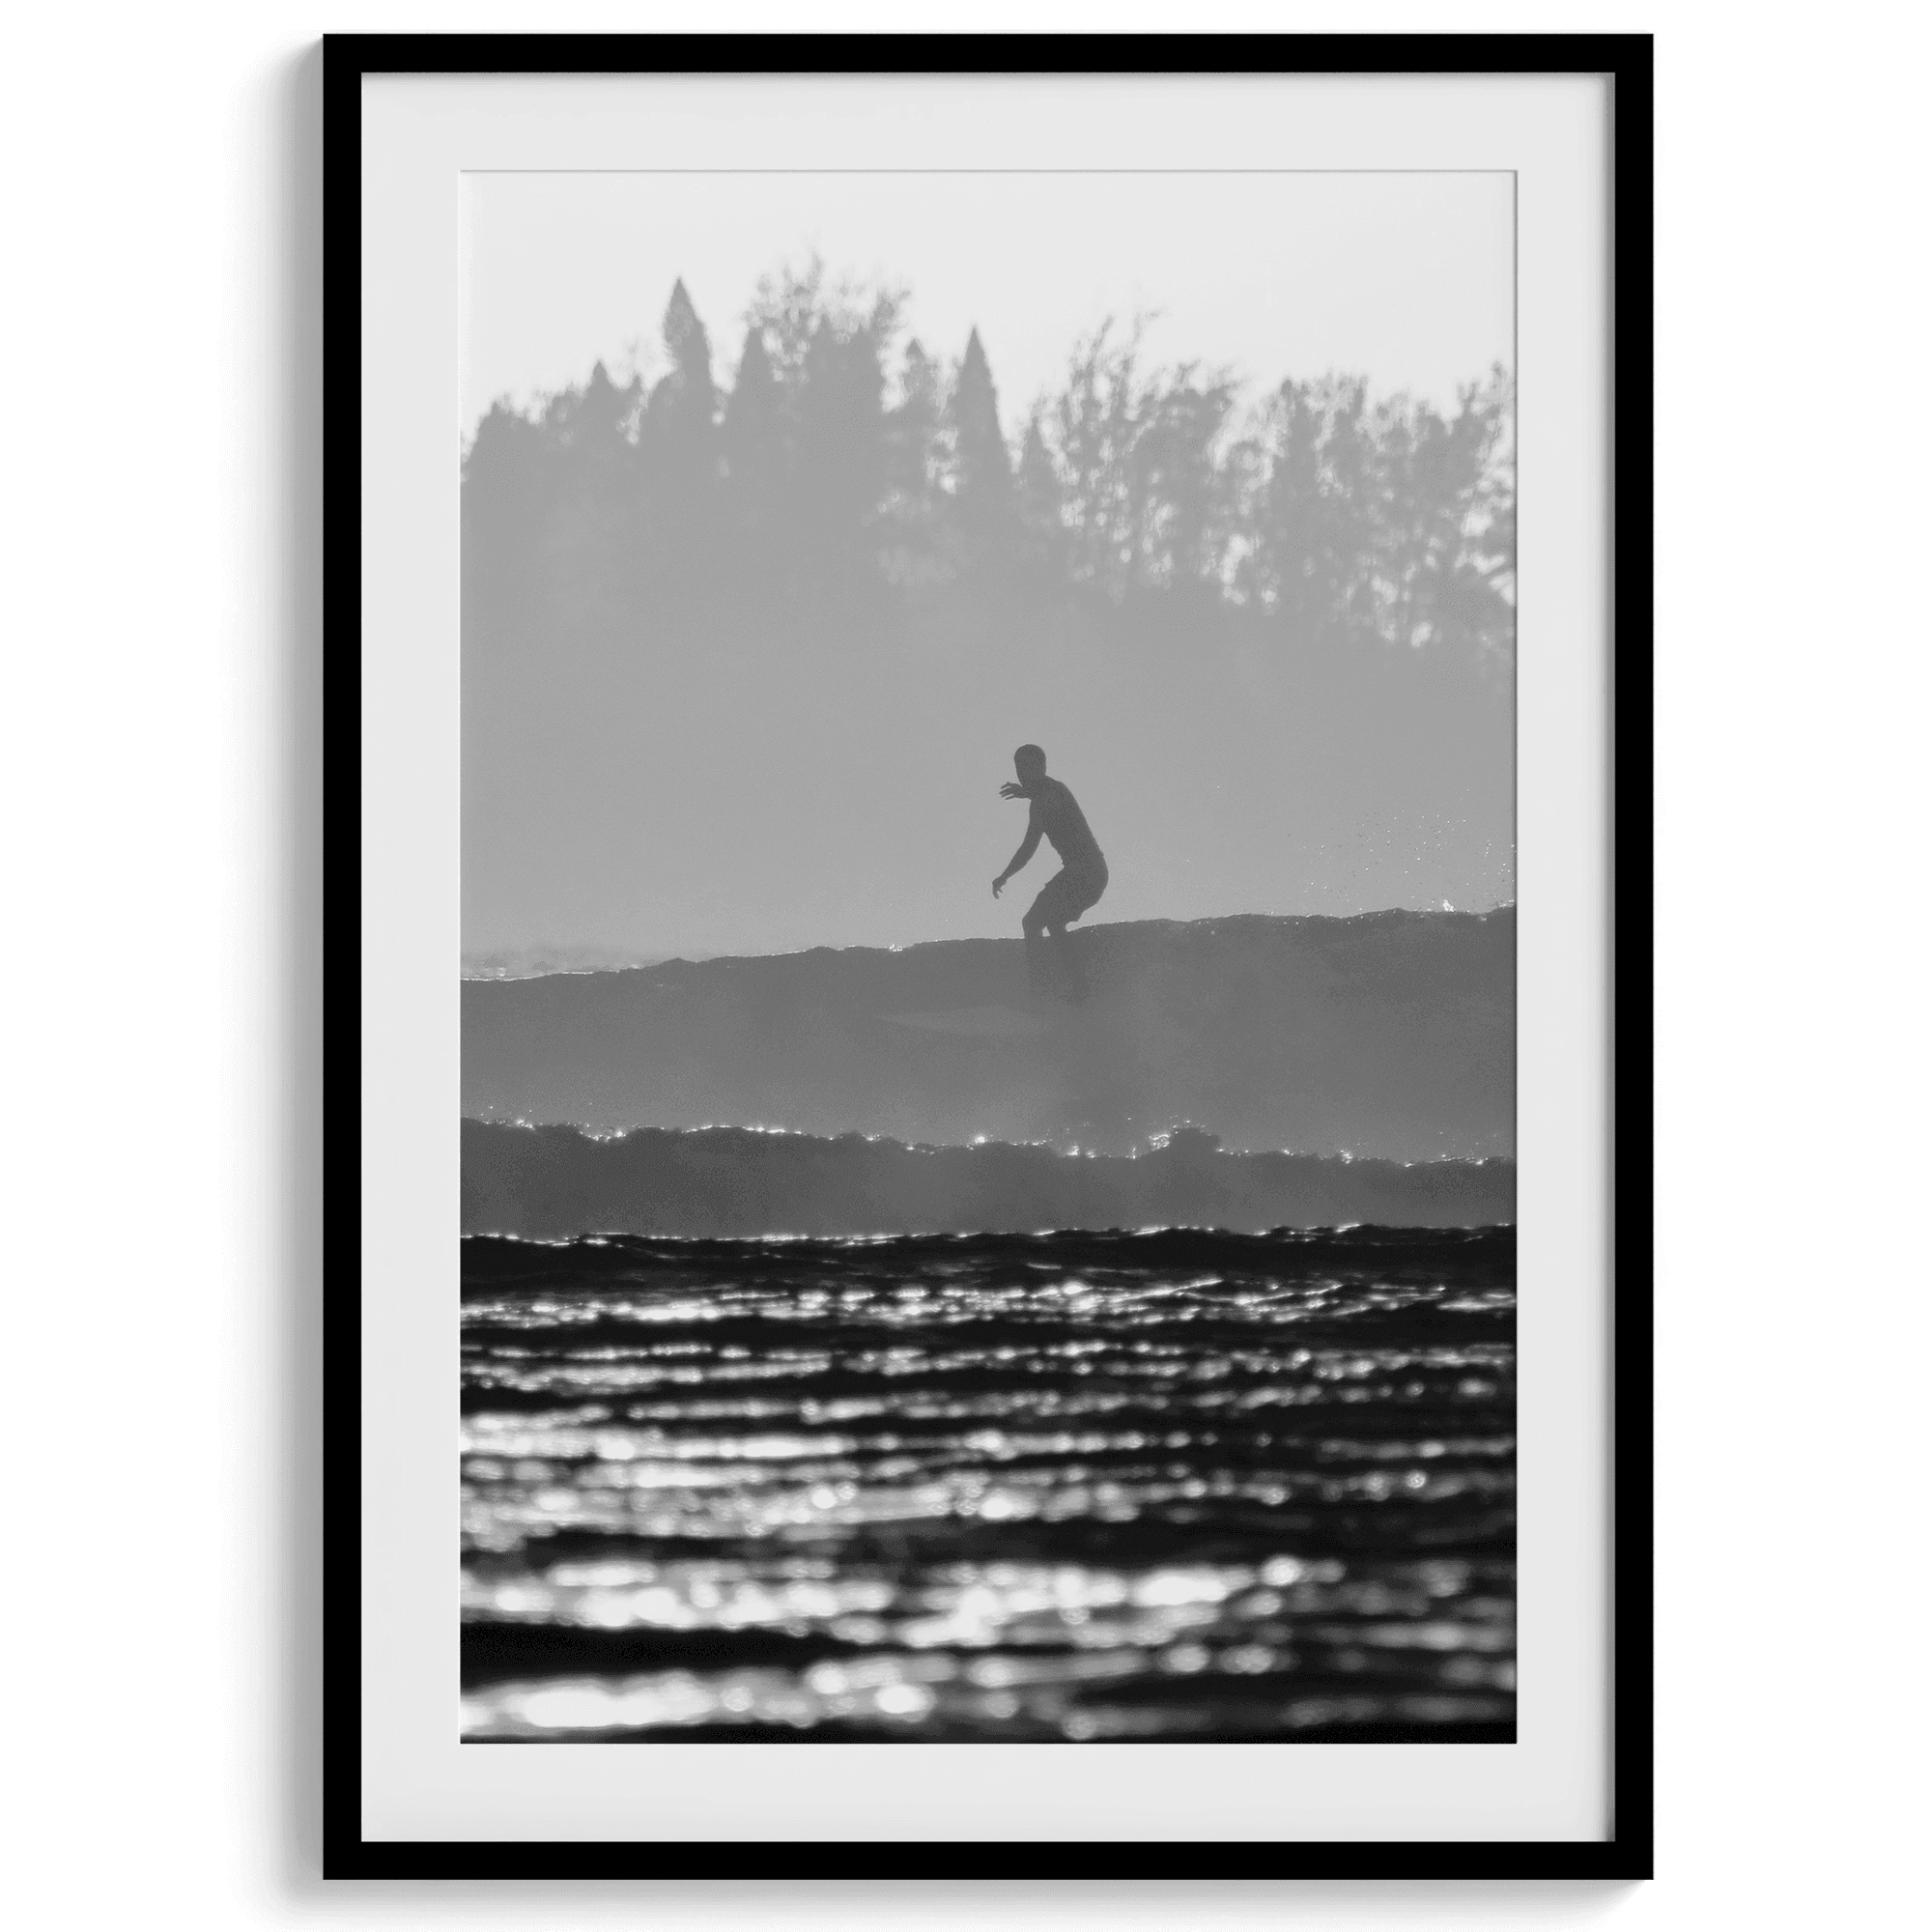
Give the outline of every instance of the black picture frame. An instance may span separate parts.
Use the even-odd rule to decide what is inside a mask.
[[[1571,74],[1608,77],[1610,87],[1610,1836],[1598,1842],[1212,1842],[1215,1879],[1645,1879],[1653,1874],[1652,1549],[1653,39],[1649,36],[327,36],[324,40],[325,741],[331,746],[327,783],[326,1238],[338,1261],[359,1251],[361,85],[365,76],[738,72]],[[370,1842],[361,1835],[361,1329],[357,1293],[332,1292],[324,1310],[324,1876],[329,1879],[686,1879],[720,1875],[717,1842]],[[1202,1843],[739,1842],[761,1878],[1187,1878],[1202,1875]]]

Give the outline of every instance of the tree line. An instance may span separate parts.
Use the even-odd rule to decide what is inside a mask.
[[[1402,645],[1497,668],[1513,656],[1515,535],[1513,386],[1500,366],[1463,385],[1447,412],[1405,394],[1377,398],[1356,375],[1286,380],[1247,405],[1234,371],[1148,360],[1142,325],[1105,324],[1073,349],[1059,387],[1036,401],[1013,443],[1003,431],[994,378],[977,328],[950,365],[906,332],[904,291],[832,284],[816,260],[760,282],[729,388],[717,384],[710,338],[680,279],[662,318],[663,375],[618,384],[600,361],[586,381],[521,412],[500,401],[486,414],[463,459],[466,583],[476,593],[515,602],[551,584],[610,598],[761,597],[838,593],[914,602],[1016,597],[1164,602],[1239,612],[1297,641]]]

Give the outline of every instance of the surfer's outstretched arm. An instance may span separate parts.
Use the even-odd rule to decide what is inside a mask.
[[[1030,823],[1028,833],[1010,862],[993,883],[993,895],[997,898],[1008,880],[1027,865],[1037,849],[1041,836],[1040,827]]]

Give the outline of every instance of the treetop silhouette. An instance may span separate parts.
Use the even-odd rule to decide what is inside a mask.
[[[616,598],[774,595],[811,585],[923,602],[1016,592],[1120,604],[1173,599],[1241,614],[1294,642],[1400,645],[1507,666],[1514,639],[1514,388],[1500,366],[1463,385],[1450,412],[1403,394],[1373,399],[1363,377],[1333,373],[1282,380],[1246,407],[1236,374],[1193,363],[1149,365],[1143,317],[1123,328],[1110,320],[1073,347],[1059,385],[1036,400],[1009,440],[988,353],[976,327],[951,372],[903,325],[905,291],[830,279],[816,256],[759,281],[728,391],[715,384],[710,336],[679,278],[661,321],[666,366],[654,384],[618,384],[600,361],[582,384],[520,412],[499,402],[480,423],[463,466],[466,570],[588,573],[567,592]]]

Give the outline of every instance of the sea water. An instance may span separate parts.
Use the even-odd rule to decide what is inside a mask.
[[[1362,1229],[1237,1236],[1199,1231],[728,1241],[611,1237],[552,1244],[475,1236],[463,1242],[463,1737],[478,1742],[1458,1740],[1514,1736],[1514,1232]]]

